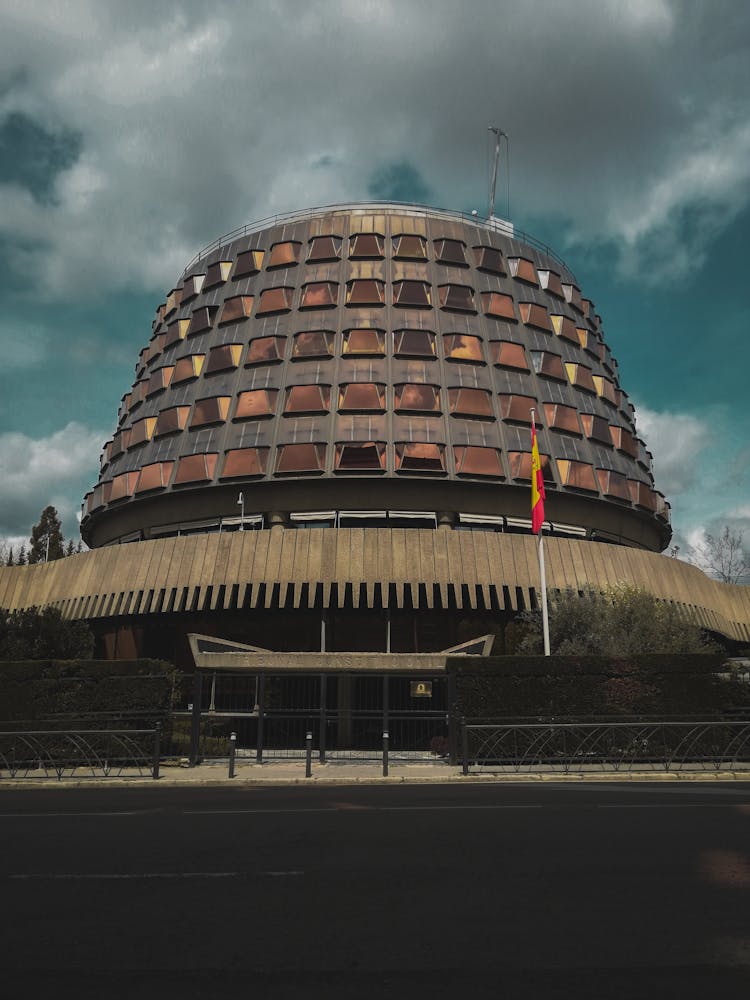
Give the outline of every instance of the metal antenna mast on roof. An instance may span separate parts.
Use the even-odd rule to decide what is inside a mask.
[[[510,185],[509,168],[509,137],[505,132],[497,127],[490,126],[487,130],[495,135],[495,146],[491,173],[489,207],[489,218],[491,222],[494,218],[494,209],[497,174],[500,156],[500,146],[501,138],[504,138],[506,143],[506,175],[507,187],[506,210],[506,219],[510,221],[509,198]]]

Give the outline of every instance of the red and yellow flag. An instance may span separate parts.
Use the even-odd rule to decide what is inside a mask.
[[[544,501],[546,497],[535,428],[536,424],[532,423],[532,462],[531,485],[532,532],[538,534],[545,519],[544,508]]]

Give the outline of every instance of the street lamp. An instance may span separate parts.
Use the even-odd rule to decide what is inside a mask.
[[[240,531],[244,531],[244,493],[240,492],[237,500],[237,504],[241,506],[241,521],[239,529]]]

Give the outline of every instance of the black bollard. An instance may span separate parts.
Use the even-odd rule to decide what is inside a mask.
[[[305,777],[310,778],[312,774],[312,747],[313,737],[311,732],[306,733],[306,760]]]
[[[383,731],[383,776],[387,777],[389,773],[389,735],[388,731]]]
[[[235,732],[232,732],[230,736],[229,749],[229,765],[228,776],[231,780],[235,775],[236,742],[237,737]]]
[[[159,778],[160,760],[161,727],[161,723],[157,723],[154,732],[153,758],[152,769],[152,775],[155,780]]]

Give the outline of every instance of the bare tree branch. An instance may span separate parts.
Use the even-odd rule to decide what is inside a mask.
[[[717,535],[706,533],[704,543],[691,547],[688,554],[689,560],[711,575],[725,583],[736,584],[741,583],[750,576],[750,551],[745,547],[743,530],[731,531],[727,524]]]

